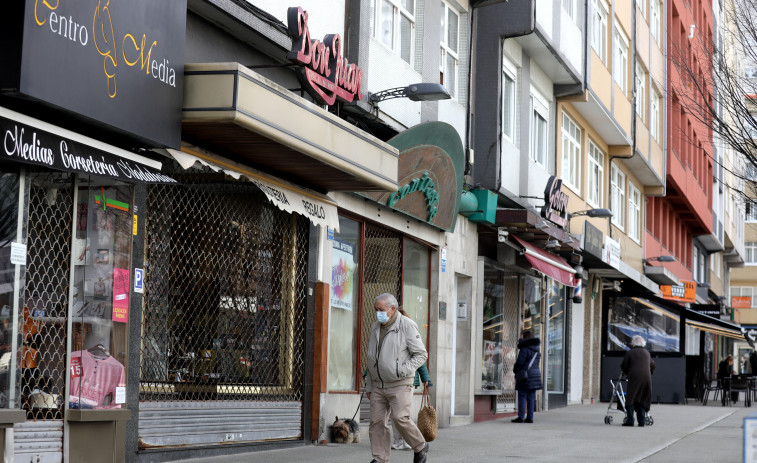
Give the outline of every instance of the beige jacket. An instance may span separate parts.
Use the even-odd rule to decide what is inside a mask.
[[[378,344],[381,324],[377,321],[371,326],[367,357],[367,374],[365,391],[369,392],[376,388],[388,388],[397,386],[408,385],[412,386],[416,370],[427,361],[428,354],[419,334],[416,323],[410,319],[399,314],[386,335],[379,351]]]

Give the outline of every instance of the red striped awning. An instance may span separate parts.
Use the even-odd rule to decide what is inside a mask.
[[[576,287],[575,274],[575,270],[563,258],[538,248],[523,240],[511,235],[517,243],[524,248],[524,253],[526,258],[533,268],[547,276],[552,278],[567,286]]]

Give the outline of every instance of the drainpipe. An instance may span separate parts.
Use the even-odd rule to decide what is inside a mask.
[[[631,67],[632,73],[632,78],[630,83],[632,86],[632,99],[631,103],[632,117],[631,135],[632,143],[632,151],[631,156],[610,156],[608,163],[610,170],[610,175],[612,175],[612,164],[613,160],[618,158],[623,159],[628,159],[633,158],[636,154],[637,142],[636,138],[637,126],[636,103],[638,95],[637,95],[635,82],[636,78],[636,63],[637,59],[636,40],[636,16],[637,0],[632,0],[632,29],[630,46],[632,51],[631,55],[632,59]],[[610,238],[613,238],[612,215],[609,219],[609,232]],[[612,177],[609,186],[609,197],[612,198]]]

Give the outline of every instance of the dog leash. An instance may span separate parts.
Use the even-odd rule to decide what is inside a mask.
[[[363,398],[365,394],[365,376],[363,376],[363,385],[360,399],[359,400],[357,408],[352,418],[353,422],[357,414],[360,409],[360,406]]]

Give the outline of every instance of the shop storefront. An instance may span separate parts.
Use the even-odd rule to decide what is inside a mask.
[[[145,180],[175,184],[176,180],[159,172],[160,163],[0,107],[0,127],[5,141],[0,169],[3,198],[0,209],[3,219],[2,243],[3,271],[1,288],[3,329],[2,386],[3,407],[21,411],[17,424],[4,433],[9,452],[22,459],[32,457],[45,461],[62,461],[66,445],[69,457],[88,455],[101,460],[118,443],[123,447],[125,423],[131,417],[126,394],[131,388],[126,373],[130,362],[129,337],[130,325],[132,269],[134,265],[133,240],[136,220],[135,193]],[[97,445],[81,446],[96,435]],[[19,149],[32,139],[33,149]],[[66,151],[58,156],[57,148],[66,146]]]
[[[745,339],[738,326],[686,308],[677,303],[643,293],[626,291],[606,295],[603,320],[601,400],[609,401],[611,390],[609,380],[620,376],[620,364],[633,336],[640,335],[646,340],[646,346],[657,366],[653,379],[653,401],[664,403],[685,403],[688,398],[700,399],[703,383],[712,379],[717,364],[713,359],[723,352],[730,352],[729,348],[735,341]]]
[[[579,241],[571,239],[560,224],[564,224],[567,204],[560,194],[560,184],[551,179],[545,191],[545,203],[553,205],[540,216],[531,211],[519,209],[498,210],[496,216],[499,240],[495,243],[480,242],[479,267],[484,276],[481,335],[480,375],[476,379],[476,421],[494,419],[515,412],[517,399],[512,369],[517,357],[517,342],[523,329],[528,329],[541,339],[544,390],[540,392],[537,401],[540,408],[554,408],[567,405],[570,380],[571,341],[573,328],[574,290],[581,280],[575,268],[558,254],[543,249],[548,242],[550,249],[568,256],[576,253]]]
[[[340,206],[340,230],[327,240],[331,249],[331,285],[326,309],[328,332],[327,370],[322,407],[324,416],[352,416],[359,405],[361,418],[368,419],[368,400],[358,404],[363,388],[361,377],[365,370],[370,326],[377,320],[373,306],[375,297],[382,293],[394,294],[410,318],[417,324],[421,337],[429,352],[429,367],[434,385],[431,392],[440,415],[440,423],[449,423],[450,415],[470,416],[470,361],[461,358],[459,362],[451,354],[458,346],[461,352],[470,352],[471,335],[468,308],[473,305],[472,282],[475,263],[465,249],[475,245],[475,240],[452,240],[446,237],[473,236],[472,225],[457,215],[462,187],[463,152],[459,136],[451,126],[441,123],[425,123],[407,130],[387,142],[399,150],[399,189],[390,193],[366,193],[337,196]],[[330,422],[320,423],[327,439]],[[452,332],[459,333],[449,346]],[[449,377],[462,378],[450,384]]]

